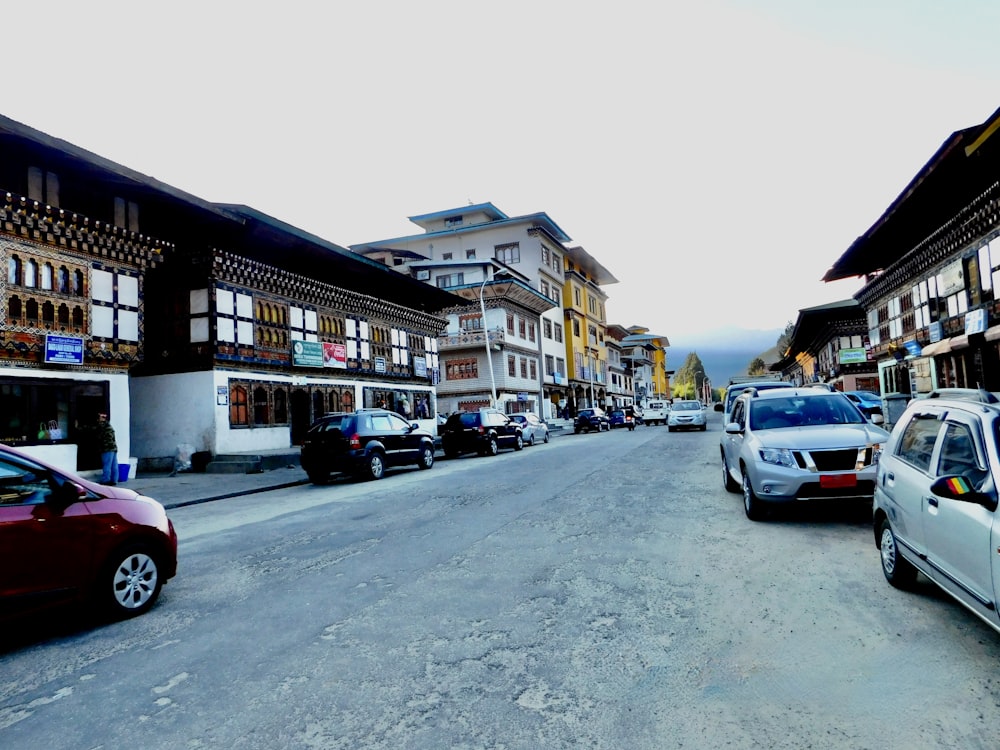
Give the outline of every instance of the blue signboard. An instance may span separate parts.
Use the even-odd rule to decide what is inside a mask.
[[[45,341],[44,363],[82,365],[84,357],[84,342],[82,338],[51,334],[46,334]]]

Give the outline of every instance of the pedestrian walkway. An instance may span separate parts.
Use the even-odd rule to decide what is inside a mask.
[[[299,485],[308,484],[308,478],[301,466],[296,465],[249,474],[218,474],[198,472],[183,472],[173,475],[166,473],[142,473],[120,485],[155,499],[168,509]]]

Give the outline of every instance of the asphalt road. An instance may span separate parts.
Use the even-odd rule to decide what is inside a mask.
[[[180,538],[180,572],[151,613],[131,621],[97,625],[71,618],[55,628],[7,634],[0,658],[0,747],[24,750],[70,748],[504,748],[995,748],[1000,734],[999,635],[925,583],[914,593],[900,593],[885,584],[864,510],[796,509],[759,524],[746,521],[739,496],[724,491],[718,457],[718,414],[706,433],[669,433],[661,427],[564,437],[515,453],[441,461],[430,471],[400,470],[377,482],[297,487],[172,510]]]

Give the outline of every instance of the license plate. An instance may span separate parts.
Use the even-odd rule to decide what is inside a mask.
[[[857,485],[857,476],[854,474],[837,474],[833,475],[820,475],[820,486],[823,488],[835,488],[852,487]]]

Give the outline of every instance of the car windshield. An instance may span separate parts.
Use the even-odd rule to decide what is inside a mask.
[[[695,411],[701,408],[700,402],[694,401],[683,401],[679,402],[675,402],[671,408],[675,411]]]
[[[345,420],[349,421],[353,415],[346,414],[344,415],[337,415],[325,418],[313,425],[308,432],[318,433],[341,429]]]
[[[812,397],[793,396],[760,400],[750,400],[750,426],[752,430],[771,429],[790,427],[842,424],[860,424],[865,422],[862,414],[847,400],[840,395],[832,394],[828,396]]]

